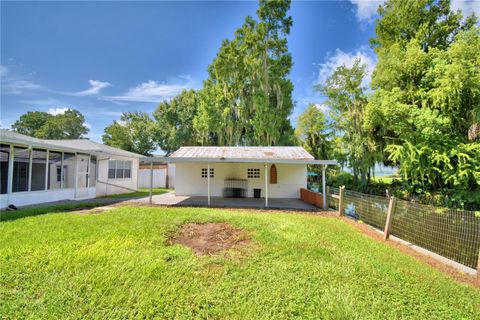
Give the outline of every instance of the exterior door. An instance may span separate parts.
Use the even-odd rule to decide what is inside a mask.
[[[77,154],[77,163],[76,194],[76,198],[83,198],[88,197],[89,180],[90,166],[90,156],[88,155]]]

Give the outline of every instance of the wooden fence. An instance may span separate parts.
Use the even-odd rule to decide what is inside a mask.
[[[480,277],[480,212],[442,208],[419,204],[394,198],[382,197],[360,193],[342,188],[328,188],[327,201],[330,207],[338,210],[339,214],[352,217],[372,226],[384,232],[384,240],[392,235],[476,270]]]

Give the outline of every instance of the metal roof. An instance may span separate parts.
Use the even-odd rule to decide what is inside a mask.
[[[0,129],[0,142],[39,148],[43,148],[60,151],[75,152],[79,152],[108,155],[113,155],[140,158],[144,156],[142,155],[130,152],[105,145],[85,139],[61,140],[40,139],[20,134],[16,132],[3,129]]]
[[[269,159],[300,160],[314,160],[314,157],[308,153],[303,147],[290,146],[292,147],[182,147],[169,156],[172,158],[199,158],[224,159],[256,159],[260,160]]]
[[[167,163],[190,162],[208,162],[217,163],[221,162],[238,163],[277,163],[300,164],[331,165],[337,165],[336,160],[315,160],[313,156],[308,153],[304,148],[291,146],[289,147],[182,147],[168,157],[145,157],[140,160],[146,163],[158,163],[162,162]]]

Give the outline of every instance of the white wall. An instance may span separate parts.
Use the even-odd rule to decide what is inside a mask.
[[[162,168],[158,169],[153,169],[153,188],[165,188],[166,186],[166,179],[167,169],[165,168]],[[139,170],[138,179],[138,187],[141,188],[150,188],[150,169],[141,169]]]
[[[132,191],[128,189],[138,190],[138,180],[139,162],[137,158],[132,158],[115,156],[114,158],[113,156],[109,158],[97,158],[98,176],[98,180],[96,184],[96,196],[100,197],[108,195],[125,193],[132,192]],[[131,160],[132,162],[131,178],[121,179],[108,179],[108,160]],[[101,183],[103,182],[107,182],[109,184]],[[120,187],[126,187],[130,189],[122,188]]]
[[[223,192],[224,180],[228,178],[241,179],[248,179],[248,197],[253,197],[253,189],[258,188],[262,189],[262,198],[265,194],[265,179],[264,164],[260,163],[211,163],[209,167],[214,168],[214,177],[210,179],[211,187],[211,195],[221,197]],[[306,188],[307,180],[307,170],[306,165],[290,164],[276,164],[277,170],[277,184],[268,184],[269,197],[274,198],[300,198],[300,188]],[[176,163],[175,186],[175,194],[181,196],[207,196],[207,178],[201,178],[201,168],[207,168],[207,163]],[[260,178],[250,179],[247,178],[247,168],[260,168]],[[267,170],[271,170],[269,164]]]
[[[61,189],[59,190],[38,191],[24,192],[15,192],[9,195],[7,194],[2,194],[0,197],[0,208],[5,208],[9,205],[12,204],[18,207],[23,206],[41,203],[53,202],[63,200],[75,200],[75,189]]]

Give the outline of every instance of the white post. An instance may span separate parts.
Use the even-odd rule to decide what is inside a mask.
[[[208,205],[209,207],[211,203],[210,188],[210,163],[208,163],[207,166],[207,189],[208,197],[207,195],[208,201]]]
[[[7,187],[8,201],[7,205],[10,205],[10,195],[12,194],[13,186],[14,158],[14,146],[12,145],[10,145],[10,149],[8,167],[8,173],[7,178],[8,176]]]
[[[75,198],[77,198],[77,186],[78,172],[77,174],[78,168],[78,155],[79,154],[75,153],[74,162],[75,163],[74,166],[74,190]]]
[[[65,187],[64,184],[64,174],[65,176],[64,169],[64,152],[61,152],[61,162],[60,179],[60,189],[63,189]]]
[[[31,191],[32,173],[33,154],[33,150],[30,146],[29,148],[29,159],[28,176],[28,182],[27,191]]]
[[[48,186],[49,170],[49,158],[50,154],[48,149],[47,148],[46,155],[46,164],[45,181],[45,186],[44,190],[48,190]]]
[[[150,181],[149,198],[149,203],[151,206],[152,202],[153,186],[153,160],[150,164]]]
[[[322,168],[322,184],[323,202],[323,209],[327,209],[326,189],[326,165],[323,165]]]
[[[264,164],[265,172],[265,207],[268,207],[268,167],[267,163]]]

